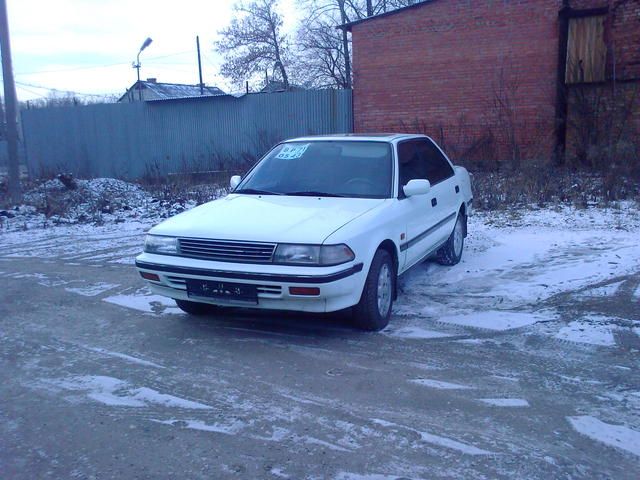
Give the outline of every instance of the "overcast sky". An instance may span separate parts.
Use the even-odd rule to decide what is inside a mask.
[[[89,94],[121,94],[136,81],[136,71],[131,66],[142,43],[148,35],[154,41],[141,55],[141,78],[153,77],[165,82],[198,84],[195,36],[200,35],[204,83],[228,90],[232,87],[219,74],[220,59],[213,51],[212,45],[218,31],[229,23],[232,17],[234,0],[12,0],[7,0],[15,81],[18,97],[23,100],[46,96],[50,92],[45,88]],[[287,30],[292,30],[296,21],[295,0],[280,0]]]

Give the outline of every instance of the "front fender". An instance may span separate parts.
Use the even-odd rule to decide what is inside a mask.
[[[398,263],[403,264],[399,246],[400,236],[404,230],[404,226],[395,221],[396,216],[392,214],[393,199],[389,199],[389,204],[372,210],[337,230],[325,239],[325,244],[334,244],[345,243],[353,250],[356,256],[356,262],[362,262],[364,266],[363,271],[368,274],[374,255],[381,244],[386,241],[390,241],[393,245]],[[361,288],[365,287],[363,282]]]

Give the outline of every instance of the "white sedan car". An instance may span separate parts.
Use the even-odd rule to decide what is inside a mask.
[[[211,311],[211,305],[317,312],[331,312],[352,307],[357,325],[365,330],[378,330],[387,326],[397,294],[397,277],[412,266],[432,256],[446,266],[458,263],[462,254],[468,216],[472,210],[472,194],[469,174],[463,167],[455,166],[431,139],[422,135],[387,134],[383,135],[347,135],[297,138],[278,144],[243,177],[233,176],[229,195],[173,217],[152,228],[146,237],[144,251],[136,260],[137,269],[155,293],[173,298],[181,309],[190,314],[202,314]]]

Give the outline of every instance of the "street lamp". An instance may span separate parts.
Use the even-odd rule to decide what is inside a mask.
[[[132,65],[137,71],[137,86],[139,93],[139,99],[142,100],[141,95],[141,91],[139,83],[140,81],[140,66],[141,68],[140,59],[140,54],[152,43],[152,39],[149,37],[147,37],[141,46],[137,55],[136,62]]]

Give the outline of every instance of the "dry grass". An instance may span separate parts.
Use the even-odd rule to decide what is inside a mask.
[[[474,204],[477,208],[490,210],[504,208],[515,205],[533,205],[544,206],[550,204],[567,203],[582,207],[595,204],[605,204],[617,200],[640,200],[640,182],[633,176],[619,175],[612,171],[605,174],[586,171],[574,171],[567,169],[548,166],[538,167],[533,164],[517,170],[495,172],[473,171]]]

